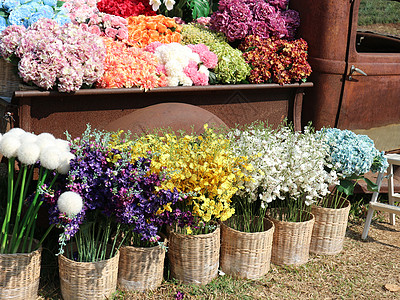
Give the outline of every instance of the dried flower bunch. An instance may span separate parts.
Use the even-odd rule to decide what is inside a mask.
[[[203,44],[189,45],[184,46],[177,43],[163,44],[159,42],[154,42],[145,48],[145,50],[152,52],[160,65],[167,76],[167,86],[176,86],[181,85],[185,86],[198,85],[209,85],[209,69],[213,69],[216,67],[218,60],[217,56],[209,50],[207,46]]]
[[[156,58],[152,53],[142,50],[144,49],[133,47],[128,47],[125,43],[119,42],[109,38],[104,38],[103,41],[106,47],[107,54],[104,63],[104,75],[96,82],[96,87],[103,88],[124,88],[137,87],[146,90],[167,85],[167,79]]]
[[[27,83],[32,83],[46,90],[53,89],[57,89],[62,92],[70,92],[78,90],[83,86],[89,86],[96,82],[102,75],[104,71],[103,66],[105,55],[105,50],[101,37],[84,30],[76,25],[69,23],[61,26],[53,20],[43,18],[38,21],[26,29],[21,25],[12,25],[5,29],[0,36],[1,40],[0,47],[0,52],[3,57],[7,59],[18,58],[18,69],[20,77]]]
[[[220,0],[218,10],[211,15],[210,24],[210,29],[222,32],[226,35],[229,41],[243,40],[247,35],[256,35],[264,39],[271,37],[290,39],[294,38],[296,30],[300,23],[299,13],[293,10],[287,9],[289,0],[266,1],[264,0]]]
[[[26,0],[22,1],[18,0],[0,0],[0,33],[7,27],[11,25],[22,25],[27,28],[42,18],[54,19],[60,25],[71,22],[70,18],[68,16],[68,11],[64,6],[64,2],[55,0]]]
[[[152,16],[145,16],[141,15],[139,16],[132,16],[127,18],[128,22],[128,45],[134,46],[142,48],[148,45],[153,42],[170,43],[174,42],[179,43],[181,39],[181,33],[182,26],[177,24],[174,19],[166,17],[162,15]]]
[[[250,35],[245,38],[238,48],[243,52],[243,56],[246,61],[251,67],[249,78],[249,83],[277,83],[281,85],[297,82],[306,81],[306,79],[311,73],[311,67],[307,60],[308,56],[307,52],[308,48],[306,41],[301,39],[290,41],[273,38],[262,39],[258,36]]]
[[[126,40],[128,36],[127,21],[125,18],[118,16],[101,12],[99,10],[96,5],[96,0],[65,0],[65,3],[64,7],[68,10],[69,14],[68,14],[73,23],[81,26],[86,31],[102,36],[110,37],[119,40]]]
[[[198,24],[189,24],[183,26],[182,33],[182,44],[205,44],[211,51],[217,55],[218,59],[218,63],[213,71],[216,76],[216,82],[220,83],[235,84],[245,81],[250,72],[250,67],[245,61],[240,50],[236,49],[229,45],[225,37],[221,34],[216,33]]]

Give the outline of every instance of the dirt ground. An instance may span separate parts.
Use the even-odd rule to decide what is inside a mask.
[[[392,24],[379,24],[367,25],[359,26],[358,29],[361,30],[377,32],[378,33],[391,35],[400,37],[400,23],[394,23]]]

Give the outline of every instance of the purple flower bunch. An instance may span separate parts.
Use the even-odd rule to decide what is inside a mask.
[[[296,31],[300,23],[299,13],[293,10],[287,9],[289,0],[221,0],[217,11],[212,14],[210,20],[210,29],[224,33],[229,41],[243,40],[247,35],[256,35],[263,39],[274,37],[288,39],[294,39]]]
[[[11,59],[15,58],[19,61],[18,66],[19,76],[27,83],[32,83],[42,88],[47,90],[55,88],[62,92],[72,92],[78,90],[84,85],[91,85],[101,78],[104,72],[103,65],[106,53],[102,40],[99,36],[91,33],[70,23],[60,26],[56,21],[43,18],[34,23],[27,29],[21,25],[13,25],[6,28],[0,36],[0,54],[6,59]]]
[[[190,212],[184,213],[176,208],[186,196],[176,189],[168,190],[160,188],[162,181],[166,179],[166,173],[162,172],[159,174],[150,172],[151,158],[139,158],[133,161],[129,153],[110,142],[112,134],[100,131],[91,131],[89,126],[82,138],[70,139],[71,151],[75,156],[70,162],[70,171],[64,176],[59,176],[52,189],[48,190],[45,184],[42,188],[45,192],[42,199],[49,207],[50,224],[54,224],[63,230],[58,241],[62,247],[88,222],[99,222],[103,219],[112,220],[113,224],[121,228],[125,235],[134,234],[144,241],[155,242],[161,238],[157,235],[164,224],[169,225],[176,223],[183,227],[193,222],[193,218]],[[66,214],[60,207],[60,198],[66,192],[72,192],[78,194],[82,199],[83,204],[78,211],[73,207],[72,198],[70,203],[62,203],[71,211],[76,213]]]

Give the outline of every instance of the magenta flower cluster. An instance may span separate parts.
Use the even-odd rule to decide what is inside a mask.
[[[46,90],[55,89],[62,92],[71,92],[79,90],[82,86],[86,85],[90,86],[102,77],[104,71],[103,64],[105,57],[105,49],[101,38],[71,23],[65,24],[61,26],[53,20],[43,18],[36,22],[26,29],[21,25],[13,25],[6,28],[0,36],[0,53],[4,58],[9,59],[17,58],[19,75],[25,83],[31,83]]]
[[[287,8],[289,0],[221,0],[217,11],[212,14],[210,20],[210,29],[224,33],[229,41],[243,40],[247,35],[254,35],[264,39],[272,37],[287,39],[294,39],[298,27],[300,23],[300,18],[298,12]]]

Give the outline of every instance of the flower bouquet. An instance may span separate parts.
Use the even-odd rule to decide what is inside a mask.
[[[272,262],[276,264],[290,264],[299,265],[307,262],[309,255],[309,250],[314,218],[310,211],[311,205],[320,198],[329,194],[329,186],[338,182],[336,171],[325,169],[325,158],[328,152],[325,145],[315,134],[310,126],[304,128],[304,133],[296,132],[289,126],[283,126],[275,132],[278,146],[273,148],[280,161],[280,167],[273,169],[274,179],[270,187],[273,192],[274,201],[270,204],[269,215],[275,226],[272,254]]]
[[[55,88],[62,92],[72,92],[77,90],[84,86],[90,86],[100,78],[103,73],[103,63],[105,55],[104,46],[100,37],[82,29],[76,25],[69,23],[62,26],[58,25],[55,21],[43,18],[32,25],[27,29],[21,25],[13,25],[6,28],[0,36],[1,40],[0,45],[0,53],[4,58],[18,63],[18,68],[19,76],[27,83],[32,83],[37,86],[47,90]]]
[[[301,39],[290,41],[274,38],[261,39],[260,36],[248,35],[238,47],[243,52],[243,56],[246,61],[251,67],[249,78],[249,83],[277,83],[281,85],[297,82],[305,82],[307,77],[311,74],[311,67],[307,61],[308,54],[307,53],[308,47],[306,41]]]
[[[225,221],[234,214],[234,209],[230,206],[231,198],[237,191],[236,184],[241,176],[239,161],[229,149],[229,140],[205,126],[205,134],[199,135],[177,134],[173,132],[166,132],[141,136],[131,145],[127,145],[130,149],[133,158],[146,156],[149,150],[152,154],[151,170],[156,173],[165,168],[169,171],[165,181],[161,183],[161,187],[170,190],[175,189],[187,195],[186,200],[178,205],[179,210],[185,217],[171,224],[169,232],[169,254],[172,276],[185,282],[205,284],[217,276],[219,253],[219,227],[216,223],[217,220]],[[166,206],[163,212],[167,212],[170,208]]]
[[[64,6],[64,2],[53,0],[39,0],[41,1],[30,0],[24,1],[2,0],[0,3],[0,33],[7,27],[11,25],[22,25],[27,28],[42,18],[52,19],[60,25],[71,22],[67,14],[68,12]]]
[[[39,210],[43,203],[40,198],[45,191],[43,184],[45,180],[49,181],[49,188],[53,185],[59,174],[65,174],[69,167],[68,161],[74,156],[70,153],[67,141],[56,139],[50,133],[35,134],[26,132],[19,128],[14,128],[3,135],[0,134],[0,152],[5,158],[7,165],[5,189],[0,193],[2,197],[0,210],[3,212],[0,217],[1,230],[0,235],[0,265],[4,273],[2,277],[4,279],[0,284],[0,294],[6,298],[22,299],[36,299],[39,284],[41,252],[41,245],[53,226],[48,227],[47,231],[42,236],[37,237],[35,231]]]
[[[218,10],[211,15],[210,24],[210,29],[224,33],[230,42],[238,40],[242,40],[249,35],[256,35],[263,39],[274,37],[288,39],[293,39],[297,28],[300,23],[299,13],[293,10],[287,10],[289,0],[273,1],[261,1],[246,0],[242,1],[236,0],[220,0]]]
[[[340,183],[333,187],[332,193],[320,199],[312,208],[312,212],[316,218],[311,240],[310,252],[318,254],[333,255],[342,251],[347,225],[350,208],[350,203],[347,199],[349,195],[353,194],[354,187],[358,180],[365,180],[369,189],[373,191],[378,187],[363,175],[369,171],[383,171],[389,166],[382,152],[380,152],[376,149],[372,140],[368,137],[364,135],[358,135],[348,130],[342,130],[335,128],[324,128],[316,134],[323,141],[327,147],[328,151],[326,167],[337,171]]]

